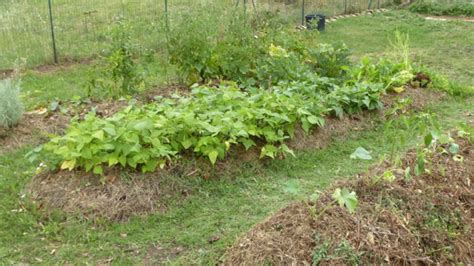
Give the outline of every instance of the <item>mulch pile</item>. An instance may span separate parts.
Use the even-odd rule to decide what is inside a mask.
[[[235,245],[228,250],[224,258],[224,265],[310,265],[314,262],[319,265],[386,264],[402,265],[409,264],[421,265],[430,264],[452,265],[458,263],[468,265],[474,261],[473,207],[474,203],[474,146],[465,139],[459,139],[455,141],[460,145],[463,161],[455,160],[452,155],[438,153],[428,160],[427,166],[428,172],[407,180],[403,171],[393,171],[397,179],[391,182],[385,181],[374,182],[373,177],[382,175],[389,166],[385,165],[375,168],[366,176],[350,181],[338,182],[315,202],[301,202],[295,203],[279,211],[271,217],[255,227],[237,241]],[[359,204],[355,213],[351,214],[333,202],[331,195],[336,187],[346,187],[357,193]],[[416,162],[416,151],[407,152],[401,167],[389,169],[405,169],[409,166],[413,169]],[[334,205],[321,214],[321,210],[330,204]]]

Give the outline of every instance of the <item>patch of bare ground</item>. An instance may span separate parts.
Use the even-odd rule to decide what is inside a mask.
[[[145,257],[143,261],[143,265],[162,265],[181,255],[185,252],[184,248],[179,246],[167,248],[159,245],[153,245],[148,249]]]
[[[474,22],[474,17],[456,16],[425,16],[426,21],[427,20],[446,21],[461,21],[470,22]]]
[[[161,185],[163,180],[171,176],[197,177],[202,178],[218,178],[222,175],[235,175],[242,170],[242,164],[252,164],[258,171],[260,164],[265,164],[268,160],[259,160],[260,150],[256,148],[247,151],[242,147],[237,146],[232,148],[225,161],[217,161],[215,168],[210,164],[206,158],[196,157],[191,153],[183,155],[179,162],[170,162],[164,169],[144,175],[138,172],[126,171],[115,168],[106,170],[105,174],[106,178],[105,183],[98,182],[97,178],[79,171],[70,172],[64,171],[46,173],[34,177],[27,189],[32,199],[47,210],[58,208],[71,213],[81,213],[91,217],[103,216],[117,220],[123,220],[135,215],[144,214],[166,209],[161,207],[165,201],[163,195],[181,194],[185,196],[192,193],[192,189],[184,187],[174,189]],[[372,127],[374,119],[383,119],[385,115],[381,112],[363,113],[356,116],[346,117],[341,119],[329,118],[325,127],[314,130],[311,135],[305,135],[302,130],[298,130],[295,138],[288,143],[290,147],[297,150],[324,148],[331,143],[333,137],[343,137],[354,130],[361,130]],[[436,92],[420,89],[409,88],[402,94],[384,96],[383,102],[387,110],[400,99],[411,98],[412,102],[408,109],[414,109],[421,108],[429,103],[439,100],[443,95]],[[119,178],[124,174],[128,175],[128,179]],[[87,187],[80,186],[85,183],[89,183]],[[78,190],[83,192],[76,194]]]
[[[381,181],[375,182],[373,178],[385,172],[390,165],[383,165],[375,168],[364,177],[354,180],[337,182],[322,195],[317,202],[297,202],[281,210],[252,229],[238,240],[227,252],[223,260],[223,265],[310,265],[315,262],[321,265],[349,265],[353,264],[372,265],[386,264],[395,265],[444,265],[461,264],[468,265],[474,261],[474,233],[473,229],[474,193],[474,146],[465,139],[457,139],[463,161],[455,160],[452,155],[438,153],[428,159],[429,171],[411,179],[406,179],[403,172],[393,171],[397,178],[394,182]],[[355,213],[351,214],[334,203],[331,195],[336,187],[346,187],[356,192],[359,199],[359,205]],[[400,169],[405,169],[409,166],[413,169],[416,162],[416,151],[411,151],[406,154]]]
[[[34,72],[42,74],[55,73],[59,71],[66,70],[74,67],[75,66],[92,64],[94,62],[94,58],[85,58],[81,59],[67,58],[62,58],[61,62],[57,64],[51,63],[35,66],[28,69]],[[12,77],[16,71],[13,69],[0,69],[0,80]]]

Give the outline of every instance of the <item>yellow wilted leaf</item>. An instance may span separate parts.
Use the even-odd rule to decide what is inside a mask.
[[[397,93],[401,93],[405,91],[405,88],[403,87],[397,87],[393,88],[393,91]]]
[[[69,171],[73,170],[76,162],[74,161],[76,160],[71,160],[69,161],[64,161],[61,166],[62,171],[63,170],[68,169]]]

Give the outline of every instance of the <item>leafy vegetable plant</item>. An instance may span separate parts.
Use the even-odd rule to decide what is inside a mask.
[[[76,121],[71,124],[65,136],[53,138],[50,142],[44,145],[43,151],[57,157],[62,169],[74,169],[79,168],[102,175],[104,166],[110,167],[119,165],[123,167],[139,168],[144,172],[154,171],[158,167],[163,167],[167,161],[178,157],[183,151],[188,150],[208,158],[213,165],[219,159],[223,159],[232,145],[242,145],[247,149],[256,146],[258,142],[266,143],[260,148],[262,157],[276,158],[279,153],[293,154],[284,142],[293,137],[298,123],[306,133],[313,127],[324,125],[324,117],[330,113],[335,100],[328,101],[332,94],[324,91],[307,90],[305,86],[292,85],[275,87],[271,90],[253,88],[247,91],[241,91],[235,83],[227,82],[217,88],[202,86],[195,87],[188,98],[177,95],[170,99],[162,99],[150,104],[139,107],[131,106],[109,118],[100,118],[92,114],[87,115],[84,121]],[[345,98],[340,98],[341,105],[345,111]],[[370,109],[370,105],[364,104],[360,108]],[[384,90],[379,86],[375,86],[381,94]],[[365,95],[369,91],[365,90],[360,95]]]

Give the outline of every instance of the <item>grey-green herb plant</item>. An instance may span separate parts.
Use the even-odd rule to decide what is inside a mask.
[[[0,127],[5,128],[10,128],[16,125],[19,121],[23,113],[24,108],[22,103],[20,99],[20,82],[9,79],[0,80]]]

